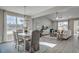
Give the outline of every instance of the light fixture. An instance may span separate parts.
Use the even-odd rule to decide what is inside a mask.
[[[61,17],[57,11],[56,14],[56,20],[62,20],[63,19],[62,16]]]
[[[26,23],[25,16],[25,10],[26,6],[24,6],[24,27],[26,27]]]
[[[25,5],[23,8],[24,13],[23,11],[24,17],[23,15],[24,18],[24,22],[25,20]],[[23,24],[23,33],[25,33],[25,21]]]

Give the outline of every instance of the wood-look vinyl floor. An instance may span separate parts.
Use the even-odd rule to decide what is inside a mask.
[[[57,38],[48,36],[44,36],[40,38],[40,50],[35,53],[79,53],[79,41],[78,37],[74,36],[70,38],[67,40],[58,40]],[[0,53],[17,53],[21,52],[19,53],[23,53],[23,47],[21,47],[19,52],[18,52],[16,48],[15,47],[13,42],[8,42],[6,43],[1,43],[0,46]],[[26,53],[28,53],[27,51]]]

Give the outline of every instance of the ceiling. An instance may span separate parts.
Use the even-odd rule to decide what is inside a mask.
[[[79,17],[79,7],[77,6],[25,6],[25,9],[24,6],[0,6],[0,9],[3,9],[8,11],[15,12],[21,14],[32,16],[32,18],[36,18],[39,17],[44,16],[52,20],[55,20],[56,16],[56,12],[58,12],[58,16],[61,16],[65,19],[67,19],[71,17]],[[25,11],[25,12],[24,13],[24,11]]]
[[[68,20],[70,18],[79,18],[79,7],[77,6],[73,6],[75,7],[71,7],[67,8],[64,10],[59,11],[58,14],[59,17],[62,17],[61,21],[62,20]],[[52,20],[56,20],[56,12],[52,13],[48,15],[44,16]]]
[[[37,14],[47,10],[54,7],[55,6],[42,6],[44,7],[40,6],[0,6],[0,8],[5,10],[18,13],[27,15],[32,16],[36,15]]]

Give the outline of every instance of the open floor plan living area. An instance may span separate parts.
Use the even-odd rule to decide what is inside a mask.
[[[79,44],[78,46],[79,42],[79,6],[0,6],[0,53],[79,53]]]

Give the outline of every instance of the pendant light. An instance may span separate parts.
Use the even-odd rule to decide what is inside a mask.
[[[56,14],[56,20],[62,20],[63,19],[62,16],[61,17],[57,11]]]

